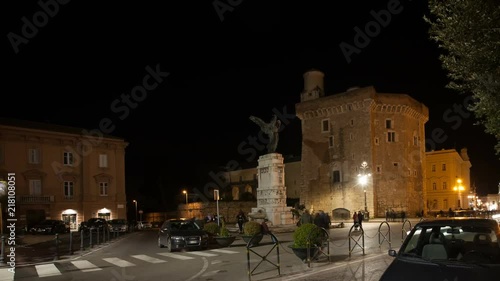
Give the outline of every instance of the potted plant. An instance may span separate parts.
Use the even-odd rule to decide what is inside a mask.
[[[316,256],[323,242],[325,237],[323,232],[321,228],[312,223],[301,224],[294,232],[293,235],[293,243],[289,246],[297,256],[302,260],[307,260],[307,252],[309,247],[309,257],[313,257]]]
[[[220,230],[217,236],[214,237],[217,243],[221,246],[226,247],[231,245],[235,240],[236,236],[231,235],[225,225],[225,223],[223,220],[221,225]]]
[[[215,222],[209,222],[204,224],[203,229],[209,236],[209,242],[213,244],[213,243],[217,242],[215,241],[215,237],[220,231],[220,229],[217,223]]]
[[[259,244],[263,237],[262,232],[262,228],[261,224],[256,221],[249,221],[244,224],[243,229],[243,233],[242,238],[247,244],[251,240],[252,242],[250,246],[255,246]]]

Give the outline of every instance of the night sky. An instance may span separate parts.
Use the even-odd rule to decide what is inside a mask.
[[[248,117],[253,115],[269,121],[275,111],[294,114],[303,86],[303,73],[313,67],[325,73],[326,94],[340,93],[353,86],[373,86],[379,92],[408,94],[429,107],[431,120],[426,124],[426,134],[429,140],[432,130],[443,129],[447,137],[446,142],[428,141],[428,149],[446,149],[467,147],[472,164],[471,180],[482,194],[497,192],[500,162],[494,152],[495,138],[484,133],[471,114],[454,112],[454,108],[469,99],[445,88],[447,74],[440,66],[438,45],[428,39],[427,25],[422,18],[427,11],[425,1],[344,1],[340,4],[329,1],[294,1],[290,3],[271,1],[174,1],[104,1],[97,2],[52,0],[45,8],[35,1],[11,1],[2,9],[3,27],[4,78],[1,116],[98,130],[100,121],[108,117],[113,123],[111,134],[124,138],[130,144],[126,151],[127,198],[147,202],[143,208],[173,209],[183,189],[203,188],[211,179],[208,173],[220,171],[232,159],[244,167],[257,159],[237,150],[260,130]],[[277,151],[285,155],[299,155],[301,150],[300,121],[295,117],[281,132]],[[157,78],[146,81],[148,90],[136,102],[128,103],[123,99],[144,84],[143,77],[154,72]],[[371,24],[371,36],[364,41],[358,38],[356,28],[363,30]],[[348,57],[342,52],[341,45],[355,50]],[[170,200],[159,200],[159,194],[169,194]],[[380,23],[373,25],[378,16]]]

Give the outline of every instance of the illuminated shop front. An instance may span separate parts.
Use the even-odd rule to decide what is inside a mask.
[[[101,208],[103,209],[98,210],[97,215],[98,213],[98,218],[103,218],[107,220],[110,220],[111,218],[111,212],[110,210],[106,208]]]
[[[78,229],[77,218],[77,213],[75,210],[71,209],[67,209],[62,212],[62,220],[70,225],[70,229],[72,230],[76,230]]]

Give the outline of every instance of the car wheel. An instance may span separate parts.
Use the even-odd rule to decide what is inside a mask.
[[[159,235],[158,240],[158,245],[160,248],[164,248],[164,246],[165,245],[161,244],[161,238]]]
[[[172,252],[172,247],[171,240],[172,239],[168,238],[167,239],[166,247],[168,252]]]

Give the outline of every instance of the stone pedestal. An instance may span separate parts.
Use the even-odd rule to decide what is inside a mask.
[[[293,224],[293,217],[291,211],[292,207],[286,207],[286,201],[285,172],[282,154],[276,153],[270,153],[259,157],[257,170],[258,170],[257,206],[257,208],[252,208],[252,211],[249,215],[249,217],[257,217],[265,215],[265,218],[274,225],[288,225]]]

